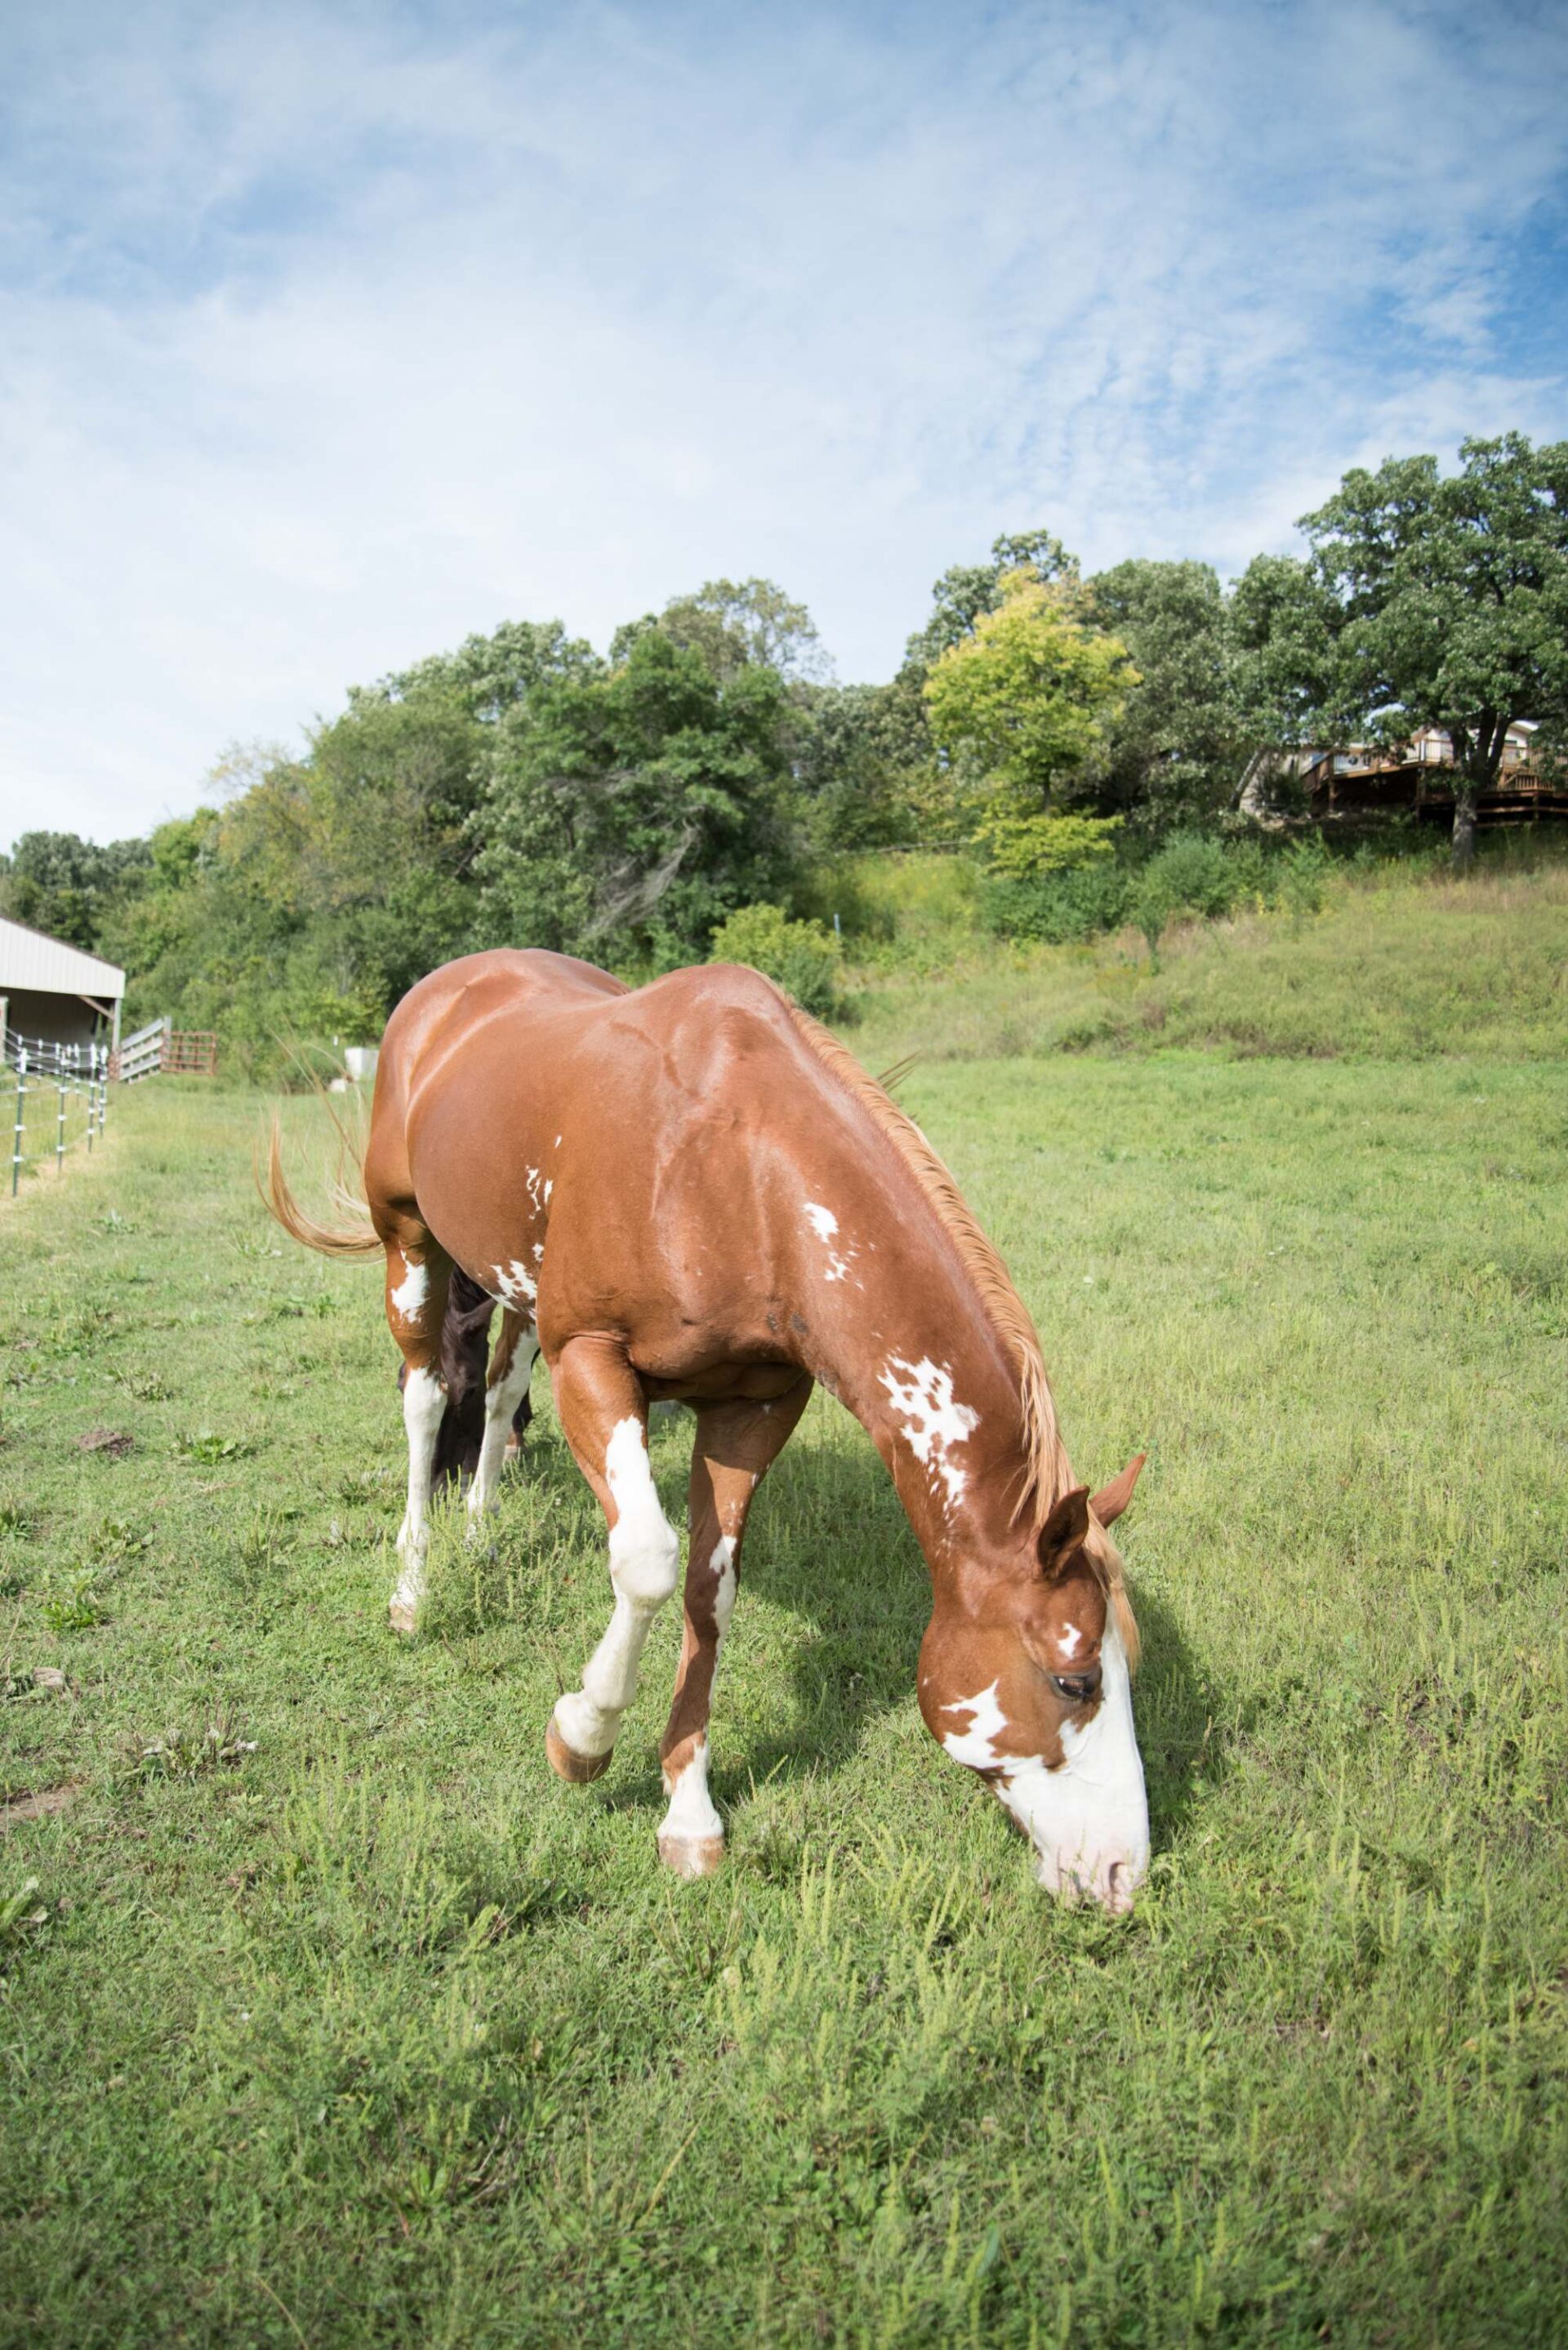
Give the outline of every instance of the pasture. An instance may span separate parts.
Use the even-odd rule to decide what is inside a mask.
[[[298,1253],[265,1221],[249,1184],[257,1098],[159,1079],[116,1105],[107,1152],[0,1219],[0,1783],[15,1804],[0,1846],[0,2339],[67,2343],[332,2344],[1520,2344],[1560,2341],[1568,2277],[1568,1874],[1565,1870],[1568,1097],[1535,1032],[1511,1054],[1494,1022],[1486,1059],[1224,1059],[1196,1052],[929,1063],[901,1097],[952,1164],[1035,1310],[1075,1467],[1093,1482],[1150,1450],[1124,1542],[1147,1648],[1136,1703],[1155,1824],[1153,1877],[1130,1921],[1052,1905],[1001,1812],[926,1736],[913,1695],[926,1576],[884,1473],[862,1434],[820,1394],[759,1501],[714,1715],[714,1790],[732,1826],[724,1873],[687,1886],[657,1866],[658,1740],[679,1632],[665,1611],[610,1774],[574,1791],[548,1773],[542,1732],[607,1617],[604,1534],[535,1378],[537,1419],[486,1550],[439,1534],[426,1627],[407,1646],[385,1630],[403,1452],[377,1273]],[[680,1419],[655,1429],[655,1469],[679,1517],[687,1440]],[[1182,1019],[1197,983],[1176,962],[1163,985]],[[287,1112],[306,1157],[319,1128],[307,1103]]]

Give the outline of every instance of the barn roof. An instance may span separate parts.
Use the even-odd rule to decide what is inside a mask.
[[[124,971],[68,943],[52,938],[9,919],[0,918],[0,993],[26,990],[111,999],[122,998],[125,989]]]

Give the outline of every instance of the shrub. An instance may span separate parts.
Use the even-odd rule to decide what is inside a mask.
[[[983,816],[976,829],[976,837],[988,851],[995,871],[1014,879],[1037,879],[1098,863],[1112,857],[1123,822],[1119,816],[1102,818],[1078,814],[1021,813],[1004,805]]]
[[[1127,919],[1133,876],[1126,866],[1109,860],[1028,880],[995,875],[987,881],[981,891],[981,916],[988,929],[1002,936],[1046,944],[1077,943],[1118,926]]]
[[[1147,890],[1149,904],[1164,899],[1171,911],[1184,907],[1211,919],[1231,911],[1243,892],[1233,856],[1220,840],[1192,832],[1175,833],[1145,867],[1139,890]]]
[[[712,934],[709,960],[745,963],[776,982],[804,1010],[824,1018],[831,1015],[836,1006],[841,952],[838,939],[816,920],[790,920],[779,906],[764,902],[742,908],[729,917]]]
[[[1298,928],[1306,917],[1321,910],[1330,860],[1320,837],[1314,834],[1294,844],[1282,861],[1278,894],[1292,917],[1293,925]]]

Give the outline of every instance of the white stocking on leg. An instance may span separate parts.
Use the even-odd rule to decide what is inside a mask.
[[[397,1544],[401,1571],[388,1610],[392,1628],[406,1633],[412,1632],[423,1587],[423,1565],[428,1538],[425,1520],[430,1503],[437,1440],[446,1402],[445,1389],[436,1372],[410,1367],[406,1373],[403,1393],[403,1413],[409,1448],[409,1475],[406,1511]]]

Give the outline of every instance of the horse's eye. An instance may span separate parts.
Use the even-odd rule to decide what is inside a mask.
[[[1101,1677],[1098,1669],[1082,1675],[1050,1675],[1052,1685],[1059,1694],[1074,1704],[1088,1703],[1098,1692]]]

